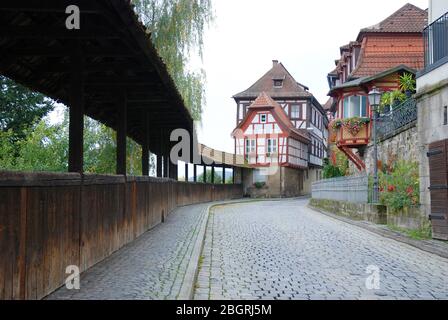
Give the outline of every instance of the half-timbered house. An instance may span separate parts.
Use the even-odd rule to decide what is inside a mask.
[[[370,141],[371,135],[373,111],[368,102],[368,94],[374,87],[383,92],[397,90],[399,86],[399,77],[405,73],[409,73],[415,75],[417,71],[422,69],[424,65],[424,54],[423,29],[427,22],[428,12],[411,4],[407,4],[376,25],[367,28],[361,29],[356,40],[340,48],[341,58],[335,61],[336,67],[327,77],[330,89],[329,95],[331,98],[326,105],[331,114],[330,132],[330,143],[334,143],[360,171],[365,170],[364,152]],[[353,123],[356,130],[351,130],[350,123]],[[356,119],[358,122],[349,122]],[[349,125],[340,125],[344,122]]]
[[[309,193],[312,182],[321,179],[322,175],[323,160],[327,155],[327,132],[328,121],[324,109],[309,91],[308,87],[297,82],[282,64],[274,59],[272,68],[247,90],[234,96],[237,106],[236,128],[232,134],[235,141],[235,154],[244,156],[246,160],[254,169],[251,177],[246,177],[245,185],[265,184],[265,195],[272,196],[295,196]]]

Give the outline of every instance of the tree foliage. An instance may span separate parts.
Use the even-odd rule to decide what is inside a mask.
[[[34,171],[50,171],[63,172],[67,170],[68,154],[68,114],[59,124],[51,124],[45,117],[54,107],[54,102],[41,94],[29,90],[4,77],[0,77],[0,169]],[[204,70],[192,71],[188,66],[192,54],[197,52],[202,58],[203,32],[205,28],[213,19],[211,0],[133,0],[136,10],[146,25],[152,32],[152,40],[164,61],[194,119],[200,120],[205,97],[204,91],[205,75]],[[113,174],[116,168],[116,135],[113,130],[90,119],[85,116],[84,151],[84,171],[88,173]],[[127,151],[127,173],[133,175],[141,174],[141,146],[128,138]],[[154,158],[151,157],[150,170],[154,169]]]
[[[205,94],[204,90],[205,74],[204,70],[196,71],[192,71],[187,67],[193,50],[197,52],[202,58],[203,40],[203,36],[204,30],[214,19],[211,0],[133,0],[137,12],[140,16],[144,24],[149,28],[152,33],[152,40],[160,55],[163,59],[181,94],[194,119],[200,121],[203,106],[205,102]]]
[[[46,117],[35,126],[24,131],[25,138],[16,142],[11,141],[12,130],[0,131],[0,168],[8,170],[35,171],[66,172],[68,167],[68,143],[69,139],[68,128],[68,116],[66,112],[62,122],[52,125]],[[84,135],[84,169],[85,173],[108,174],[114,174],[116,170],[116,133],[111,129],[85,116]],[[141,175],[141,147],[135,142],[128,138],[127,149],[127,173],[131,175]],[[16,150],[17,154],[9,151]]]
[[[47,98],[42,94],[31,91],[25,87],[3,76],[0,76],[0,130],[4,132],[10,131],[10,135],[9,138],[13,141],[17,141],[24,138],[28,129],[32,127],[42,119],[49,111],[53,110],[54,106],[53,101]]]

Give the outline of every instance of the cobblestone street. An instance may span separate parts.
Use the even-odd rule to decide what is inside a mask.
[[[283,200],[219,206],[214,208],[209,218],[195,291],[195,299],[448,299],[448,260],[439,257],[320,214],[306,207],[307,200]],[[165,223],[146,233],[134,242],[82,274],[80,290],[69,290],[63,287],[46,298],[52,299],[177,299],[183,285],[189,262],[198,258],[193,256],[194,244],[198,238],[201,225],[207,217],[208,204],[180,208],[168,217]],[[380,270],[380,290],[368,290],[365,285],[368,275],[365,270],[369,266],[377,266]]]
[[[195,294],[195,299],[448,299],[448,260],[380,236],[346,223],[332,219],[306,208],[306,200],[286,201],[259,202],[248,204],[237,204],[215,208],[210,216]],[[368,290],[365,285],[368,275],[365,270],[370,266],[377,266],[379,270],[379,290]]]
[[[205,219],[208,204],[179,208],[169,215],[165,223],[146,233],[129,245],[120,250],[110,257],[85,272],[81,276],[80,290],[69,290],[64,287],[52,294],[46,299],[74,299],[78,300],[95,299],[137,299],[141,300],[148,299],[176,299],[179,294],[193,249],[194,243],[198,235],[201,222]]]

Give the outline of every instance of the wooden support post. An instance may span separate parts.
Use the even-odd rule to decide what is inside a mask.
[[[116,173],[119,175],[126,175],[126,153],[127,123],[127,107],[126,94],[124,90],[119,94],[117,106],[118,119],[117,134],[117,148],[116,157],[117,155]]]
[[[146,113],[145,122],[145,133],[144,142],[142,146],[142,175],[145,176],[149,176],[149,126],[149,113]]]
[[[156,159],[157,164],[156,165],[156,174],[158,178],[159,176],[159,178],[163,176],[162,165],[162,156],[161,154],[157,154]]]
[[[77,42],[72,59],[72,64],[73,68],[70,75],[69,110],[69,148],[68,171],[73,172],[83,173],[83,143],[84,121],[84,92],[83,75],[82,71],[83,67],[83,59],[79,45]]]
[[[169,162],[169,178],[175,180],[179,179],[178,178],[178,173],[177,175],[178,170],[178,166],[176,162],[175,164],[168,156]]]
[[[211,171],[211,183],[214,184],[215,184],[215,168],[214,164],[212,164]]]
[[[189,182],[189,164],[187,163],[185,163],[185,182]]]
[[[226,184],[226,167],[227,166],[223,165],[223,171],[222,178],[223,182],[221,183]]]
[[[232,184],[235,184],[235,167],[232,167]]]
[[[207,183],[207,168],[205,164],[203,167],[203,182],[206,183]]]
[[[193,180],[196,184],[197,180],[197,165],[195,164],[193,164]]]
[[[165,140],[166,138],[166,134],[162,133],[162,141],[161,139],[162,147],[163,165],[163,177],[165,178],[169,178],[169,154],[167,145],[168,145],[167,141]]]
[[[169,178],[169,158],[165,153],[163,156],[163,177],[165,178]]]

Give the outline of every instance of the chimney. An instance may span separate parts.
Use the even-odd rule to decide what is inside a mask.
[[[273,66],[274,68],[277,64],[278,66],[279,61],[277,60],[272,60],[273,64]]]

